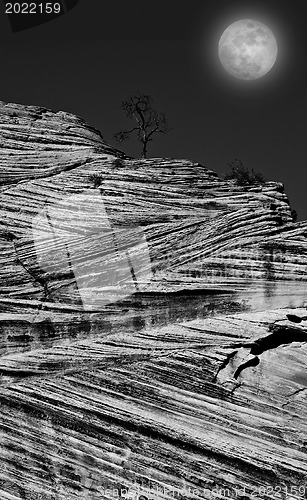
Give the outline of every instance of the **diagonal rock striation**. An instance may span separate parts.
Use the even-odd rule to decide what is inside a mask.
[[[99,132],[74,115],[36,107],[0,102],[0,376],[1,392],[0,495],[4,500],[33,499],[47,500],[119,498],[141,499],[240,497],[249,498],[303,498],[307,490],[306,389],[306,308],[289,308],[256,312],[248,310],[259,291],[265,291],[266,309],[275,288],[293,285],[293,297],[304,301],[307,259],[307,222],[294,223],[283,185],[277,182],[240,187],[195,162],[168,158],[132,159],[107,144]]]
[[[89,296],[97,287],[92,278],[92,269],[103,256],[107,266],[116,266],[110,257],[114,249],[102,230],[107,225],[125,230],[115,236],[130,239],[130,247],[139,247],[135,259],[142,260],[145,242],[149,255],[141,274],[149,274],[142,291],[209,290],[216,287],[229,291],[241,290],[244,286],[264,280],[305,280],[306,258],[306,222],[292,224],[291,211],[281,183],[269,182],[262,186],[240,187],[231,181],[223,181],[213,172],[198,164],[185,160],[161,159],[133,160],[107,145],[99,133],[74,116],[63,112],[53,113],[42,108],[1,103],[0,111],[2,119],[0,133],[4,137],[1,151],[0,240],[3,257],[0,276],[0,299],[8,296],[18,298],[82,304],[69,262],[72,254],[77,273],[87,285]],[[35,223],[41,228],[39,251],[35,245]],[[40,258],[48,262],[57,261],[57,265],[48,270],[39,264]],[[87,267],[81,263],[85,245],[88,249],[86,259],[94,265]],[[95,188],[90,180],[95,175],[101,179],[100,186]],[[128,287],[133,288],[133,274],[125,280]],[[101,255],[103,240],[110,250]],[[44,228],[41,220],[48,217]]]

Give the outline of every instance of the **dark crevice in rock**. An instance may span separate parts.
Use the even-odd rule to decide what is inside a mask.
[[[236,348],[243,348],[250,349],[250,354],[254,356],[254,357],[243,363],[238,367],[234,374],[234,378],[237,379],[243,370],[249,367],[254,367],[260,364],[260,360],[258,356],[268,350],[275,349],[280,346],[290,344],[294,342],[305,343],[307,342],[307,332],[299,328],[285,326],[272,323],[268,329],[274,332],[253,342],[243,343],[243,342],[231,344],[231,347]],[[232,358],[239,352],[237,350],[228,354],[218,369],[212,381],[215,382],[220,371],[226,368]],[[305,316],[301,317],[294,315],[287,315],[288,319],[297,323],[301,322],[303,320],[307,319]],[[301,392],[300,388],[297,392]]]
[[[289,321],[296,323],[301,323],[301,321],[303,321],[307,320],[307,316],[304,316],[300,317],[296,315],[290,314],[288,314],[286,315]]]
[[[297,394],[306,390],[307,390],[307,388],[305,387],[303,388],[301,388],[288,395],[288,397],[291,397]]]
[[[289,398],[295,396],[295,395],[307,390],[306,386],[305,388],[304,386],[303,388],[301,388],[295,391],[287,396]],[[282,403],[282,408],[283,408],[289,404],[290,404],[291,401],[288,401],[283,404]]]
[[[254,342],[251,347],[250,353],[254,355],[259,355],[268,350],[274,349],[282,345],[290,344],[294,342],[307,342],[307,332],[297,328],[290,327],[278,325],[272,325],[273,333],[265,337],[259,339]]]
[[[236,355],[238,351],[237,350],[227,355],[227,356],[218,369],[212,380],[213,382],[216,381],[218,375],[220,371],[224,369],[229,363],[232,358]]]
[[[231,395],[233,395],[236,389],[237,389],[242,386],[242,382],[239,382],[235,384],[233,388],[230,392]]]
[[[255,357],[240,365],[236,371],[234,375],[234,378],[237,379],[241,372],[245,369],[249,367],[253,367],[258,365],[260,362],[259,358],[256,355]]]

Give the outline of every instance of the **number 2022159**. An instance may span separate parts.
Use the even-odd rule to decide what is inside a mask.
[[[8,14],[59,14],[61,11],[61,4],[57,2],[57,3],[50,2],[44,3],[28,3],[24,2],[20,3],[16,2],[17,3],[5,3],[5,13]]]

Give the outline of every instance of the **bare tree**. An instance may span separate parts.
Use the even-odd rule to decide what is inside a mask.
[[[119,142],[122,142],[128,139],[130,134],[136,131],[138,136],[138,140],[142,143],[142,158],[147,158],[147,152],[148,142],[152,141],[152,136],[156,133],[165,133],[169,130],[168,127],[165,113],[159,113],[154,110],[152,106],[153,100],[149,95],[137,94],[122,102],[121,109],[125,112],[127,117],[136,121],[136,126],[135,126],[129,130],[122,130],[114,135],[115,139]]]

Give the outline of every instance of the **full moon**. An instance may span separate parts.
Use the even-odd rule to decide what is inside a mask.
[[[277,43],[274,35],[270,29],[262,23],[254,20],[246,19],[233,22],[223,33],[219,42],[219,57],[222,64],[226,71],[233,76],[239,79],[246,80],[252,80],[260,78],[266,74],[272,69],[277,57]]]

